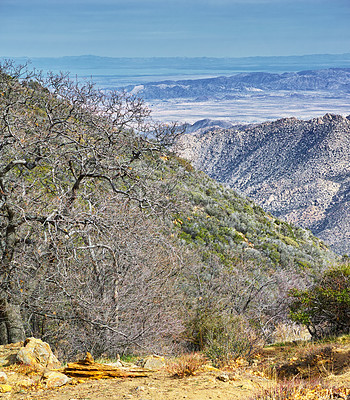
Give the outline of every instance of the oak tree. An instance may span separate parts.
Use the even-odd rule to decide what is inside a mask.
[[[162,298],[162,291],[173,272],[169,265],[177,265],[167,247],[166,251],[159,231],[149,228],[145,233],[146,220],[140,210],[149,209],[154,213],[167,207],[167,197],[164,193],[172,185],[158,181],[155,175],[155,166],[165,147],[172,143],[178,132],[176,125],[164,126],[150,122],[149,111],[140,99],[128,94],[97,90],[91,82],[78,83],[65,74],[49,74],[45,76],[9,62],[0,65],[0,318],[0,343],[23,341],[26,331],[43,332],[54,325],[59,329],[66,329],[67,324],[83,324],[85,331],[97,329],[107,335],[116,335],[126,343],[136,343],[150,328],[142,314],[135,323],[135,331],[127,333],[120,328],[120,322],[129,312],[125,304],[131,304],[130,290],[134,293],[134,315],[140,314],[141,293],[146,290],[147,280],[159,279],[155,289],[146,291],[151,298],[144,314],[153,315],[150,311]],[[136,220],[142,225],[144,244],[132,242],[131,237],[141,239],[139,234],[132,236],[129,231],[135,228]],[[137,248],[154,255],[145,261],[135,256]],[[126,276],[135,281],[126,285]],[[164,318],[172,318],[170,310]],[[125,299],[121,302],[121,291]]]

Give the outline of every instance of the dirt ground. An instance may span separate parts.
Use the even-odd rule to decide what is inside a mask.
[[[315,379],[322,378],[321,386],[315,380],[315,386],[302,398],[297,389],[295,395],[285,398],[292,399],[328,399],[333,398],[350,399],[350,335],[345,343],[328,343],[295,345],[265,348],[255,360],[255,364],[237,363],[222,371],[208,365],[203,367],[195,376],[189,376],[181,379],[172,377],[167,365],[159,371],[151,373],[148,377],[136,378],[116,378],[96,380],[78,380],[74,378],[69,384],[57,389],[43,389],[42,387],[19,390],[0,394],[0,399],[21,400],[167,400],[218,400],[254,400],[263,390],[268,389],[272,390],[282,382],[290,382],[299,385],[295,380],[300,378],[307,382],[312,383]],[[337,389],[337,397],[324,395],[324,389],[328,387]],[[217,378],[226,373],[226,382]],[[271,370],[272,366],[275,375],[272,379]],[[282,373],[281,377],[277,380],[277,376]]]
[[[227,382],[222,382],[216,378],[221,374],[217,371],[201,372],[196,376],[186,377],[182,379],[176,378],[172,378],[166,371],[159,371],[146,378],[139,378],[92,380],[80,383],[74,385],[70,384],[58,389],[50,390],[40,390],[32,392],[20,393],[6,393],[0,394],[0,398],[15,400],[120,400],[128,399],[143,400],[178,400],[182,399],[193,400],[214,400],[218,399],[225,400],[247,400],[262,387],[267,387],[273,385],[273,382],[265,378],[251,375],[246,376],[242,375]]]

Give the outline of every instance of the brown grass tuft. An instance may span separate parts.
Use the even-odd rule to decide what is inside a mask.
[[[186,354],[181,356],[174,361],[168,363],[167,369],[171,374],[172,376],[180,378],[184,378],[186,376],[192,376],[196,375],[196,373],[201,367],[207,363],[207,359],[203,355],[199,353],[192,353]]]

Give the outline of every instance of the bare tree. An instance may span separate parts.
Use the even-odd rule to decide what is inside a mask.
[[[159,243],[154,262],[141,265],[135,260],[124,265],[122,254],[131,254],[129,243],[124,250],[122,242],[123,227],[115,228],[122,223],[121,214],[128,208],[126,215],[133,216],[133,221],[142,219],[138,209],[163,210],[167,205],[167,196],[159,196],[159,190],[172,189],[168,182],[159,182],[155,177],[155,169],[164,148],[171,143],[178,133],[176,125],[163,126],[150,123],[148,111],[140,99],[123,93],[102,93],[90,83],[79,84],[63,74],[46,76],[6,63],[0,66],[0,270],[0,343],[8,343],[24,340],[26,313],[27,329],[47,331],[46,325],[64,326],[68,321],[84,323],[91,329],[101,329],[117,335],[129,344],[135,343],[144,333],[138,324],[138,332],[127,334],[118,328],[126,310],[121,307],[121,296],[128,297],[121,291],[129,286],[120,284],[133,264],[132,276],[144,282],[158,275],[160,288],[167,280],[172,270],[160,271],[160,260],[165,254]],[[154,232],[148,231],[148,235],[154,239]]]

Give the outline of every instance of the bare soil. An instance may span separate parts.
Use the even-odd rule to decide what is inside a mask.
[[[50,390],[39,389],[38,391],[13,393],[5,393],[1,395],[3,399],[20,400],[34,399],[39,400],[118,400],[124,399],[147,400],[177,400],[181,399],[194,400],[220,399],[223,400],[247,400],[261,388],[270,386],[274,383],[266,378],[252,375],[246,373],[235,377],[227,382],[223,382],[217,379],[221,371],[200,372],[195,376],[186,377],[182,379],[171,377],[167,371],[159,371],[146,378],[138,378],[91,380],[81,383],[74,382],[61,388]]]
[[[233,365],[222,370],[206,366],[194,376],[185,377],[181,379],[172,377],[166,368],[154,373],[147,377],[131,378],[121,378],[94,380],[81,380],[73,379],[71,383],[60,388],[48,390],[40,387],[0,394],[0,398],[15,400],[122,400],[126,399],[135,400],[217,400],[253,400],[262,390],[274,388],[278,381],[278,371],[297,371],[296,375],[286,378],[290,381],[301,378],[305,370],[309,371],[309,376],[305,377],[305,382],[315,379],[321,379],[320,395],[323,387],[343,388],[338,392],[344,394],[339,399],[348,399],[350,395],[350,341],[345,343],[321,344],[316,345],[306,343],[301,346],[286,346],[267,348],[262,351],[253,364],[244,363]],[[329,397],[317,397],[317,393],[313,393],[314,397],[287,397],[292,398],[324,399]],[[224,372],[230,379],[226,382],[218,379]],[[271,370],[275,371],[275,376],[271,375]]]

